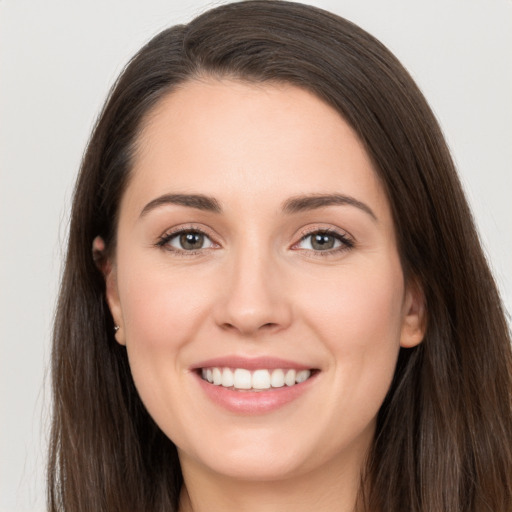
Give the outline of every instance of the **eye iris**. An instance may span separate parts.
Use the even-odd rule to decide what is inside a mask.
[[[335,240],[333,236],[323,233],[317,233],[312,236],[311,246],[316,250],[328,250],[334,248]]]
[[[204,235],[200,233],[189,233],[191,232],[180,235],[180,243],[183,249],[190,250],[198,249],[202,248],[204,241]]]

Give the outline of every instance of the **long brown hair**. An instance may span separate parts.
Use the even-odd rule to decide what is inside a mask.
[[[428,312],[428,324],[424,342],[414,349],[401,349],[392,387],[379,413],[376,435],[362,479],[362,499],[368,512],[503,512],[512,510],[512,358],[509,332],[497,290],[484,257],[468,206],[439,126],[420,91],[394,56],[377,40],[347,20],[306,5],[270,0],[259,0],[229,4],[206,12],[187,25],[173,27],[157,35],[131,60],[113,88],[96,125],[83,160],[74,195],[67,256],[55,324],[52,360],[54,407],[49,463],[49,510],[71,512],[177,511],[182,478],[175,446],[155,424],[142,405],[132,381],[125,349],[114,340],[112,319],[105,302],[105,283],[92,258],[92,239],[101,234],[110,253],[114,252],[119,202],[128,180],[140,125],[157,102],[179,84],[201,76],[229,77],[254,82],[285,82],[307,89],[336,109],[357,132],[374,163],[391,205],[404,272],[423,288]]]

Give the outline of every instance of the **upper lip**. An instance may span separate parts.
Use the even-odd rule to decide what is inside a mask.
[[[216,367],[241,368],[249,370],[266,369],[288,369],[303,370],[312,369],[311,365],[304,364],[294,361],[269,356],[251,357],[244,357],[231,355],[205,360],[191,366],[192,371],[204,368]]]

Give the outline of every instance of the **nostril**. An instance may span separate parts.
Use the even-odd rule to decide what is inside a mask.
[[[252,328],[247,328],[245,329],[228,322],[224,322],[221,326],[224,330],[229,330],[229,331],[233,330],[242,332],[244,334],[255,333],[255,332],[264,330],[267,331],[272,330],[278,328],[279,324],[271,322],[265,323],[254,329]]]
[[[258,328],[263,328],[274,327],[279,324],[276,323],[272,323],[270,322],[268,323],[263,324]],[[222,325],[225,326],[227,328],[237,328],[234,324],[227,322],[226,322]]]

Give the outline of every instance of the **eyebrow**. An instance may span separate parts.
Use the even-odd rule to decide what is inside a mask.
[[[324,195],[320,194],[314,194],[310,195],[292,197],[284,202],[282,208],[285,213],[290,214],[317,209],[334,205],[349,205],[357,208],[368,214],[374,221],[378,221],[377,217],[370,207],[364,203],[350,196],[339,194],[328,194]]]
[[[282,205],[282,211],[286,214],[292,214],[300,212],[313,210],[335,205],[347,205],[355,207],[368,214],[373,220],[377,221],[377,217],[368,205],[350,196],[339,194],[313,194],[311,195],[302,195],[289,198]],[[172,204],[188,207],[215,213],[222,213],[222,208],[218,200],[212,197],[200,194],[165,194],[154,199],[147,204],[141,212],[140,217],[143,217],[151,211],[163,205]]]
[[[151,201],[145,206],[141,212],[140,217],[144,216],[151,211],[163,205],[172,204],[179,205],[215,213],[221,213],[222,209],[218,201],[214,198],[200,194],[165,194]]]

